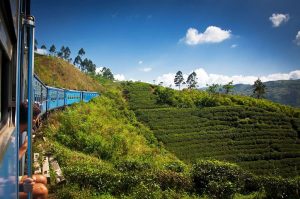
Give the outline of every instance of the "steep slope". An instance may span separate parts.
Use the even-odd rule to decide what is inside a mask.
[[[127,99],[130,105],[135,112],[140,121],[148,125],[158,139],[165,145],[167,149],[173,152],[181,159],[187,162],[194,162],[198,159],[215,159],[225,161],[234,162],[246,169],[256,174],[265,175],[296,176],[300,171],[300,129],[300,122],[298,110],[270,102],[266,100],[259,100],[248,97],[235,96],[231,95],[210,95],[205,92],[193,91],[182,91],[180,92],[143,83],[129,83],[124,86]]]
[[[193,123],[193,116],[201,116],[193,102],[197,97],[197,93],[190,92],[182,99],[173,100],[170,96],[171,92],[166,92],[161,88],[142,83],[123,83],[125,90],[121,87],[120,83],[103,80],[99,80],[106,91],[99,97],[94,99],[88,103],[79,103],[66,108],[62,111],[53,112],[36,134],[34,145],[34,151],[42,152],[46,155],[50,155],[57,159],[67,180],[66,184],[54,185],[55,179],[51,169],[50,198],[120,198],[124,199],[135,198],[161,199],[176,198],[236,198],[299,198],[298,184],[300,179],[286,179],[270,177],[258,177],[242,169],[237,165],[225,162],[205,160],[198,161],[193,165],[182,162],[176,156],[165,149],[162,143],[157,140],[151,130],[138,121],[134,112],[128,109],[128,104],[125,99],[129,100],[136,113],[142,111],[140,118],[149,117],[145,123],[153,121],[155,126],[159,123],[154,120],[161,120],[167,128],[171,129],[164,117],[174,117],[182,114],[181,119],[186,118],[186,123]],[[249,104],[253,102],[242,98],[233,100],[209,99],[202,96],[201,104],[218,106],[218,104],[230,103]],[[290,117],[294,114],[293,110],[282,106],[266,104],[259,102],[253,104],[265,109],[282,112]],[[74,82],[81,80],[73,78],[61,78],[60,84],[68,87]],[[51,63],[59,65],[66,63],[56,58],[51,58]],[[58,71],[49,70],[49,74],[44,74],[45,78],[50,77]],[[157,114],[143,113],[143,107],[150,111],[158,111]],[[187,108],[175,110],[175,104]],[[172,111],[168,114],[162,114],[161,110]],[[184,122],[175,127],[185,126]],[[42,59],[49,59],[49,57],[42,57]],[[88,77],[82,73],[84,79]],[[294,123],[294,129],[298,124]],[[193,113],[190,117],[189,113]]]
[[[278,103],[289,105],[297,107],[300,107],[300,80],[281,80],[279,81],[275,81],[265,82],[266,88],[266,93],[265,98]],[[248,96],[252,95],[252,87],[251,85],[243,84],[238,84],[237,86],[236,84],[233,92],[236,94],[246,95]]]
[[[104,90],[104,87],[100,85],[100,83],[89,76],[81,72],[76,68],[72,65],[64,60],[59,58],[50,56],[35,54],[35,72],[43,82],[50,86],[72,89],[77,90],[81,90],[96,91],[100,92]]]

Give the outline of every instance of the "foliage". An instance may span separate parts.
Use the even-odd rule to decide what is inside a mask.
[[[100,70],[102,71],[98,74],[97,75],[106,79],[110,80],[114,80],[114,77],[110,69],[106,67],[104,67]]]
[[[257,97],[259,99],[263,97],[266,91],[264,90],[266,90],[266,86],[264,85],[260,79],[258,79],[254,82],[253,89],[253,96]]]
[[[84,54],[85,56],[85,50],[82,48],[80,48],[79,52],[78,50],[78,54],[81,58]]]
[[[41,48],[42,49],[46,50],[48,48],[44,45],[42,45]]]
[[[186,82],[188,86],[188,88],[192,89],[190,88],[195,88],[197,84],[197,76],[196,78],[197,74],[194,72],[192,72],[188,77]]]
[[[81,69],[81,67],[80,67],[82,62],[82,60],[80,56],[78,55],[77,55],[74,60],[73,65],[76,65],[74,66],[78,65],[80,68]]]
[[[102,93],[105,89],[100,83],[92,78],[81,72],[72,65],[65,61],[61,59],[57,59],[56,57],[47,56],[36,54],[35,57],[35,73],[41,78],[43,82],[50,86],[79,90],[96,91]]]
[[[92,60],[85,58],[84,60],[80,62],[80,66],[81,70],[89,73],[95,73],[96,67],[96,66],[92,61]]]
[[[65,187],[56,189],[57,194],[63,198],[76,198],[76,191],[74,191],[74,187],[84,191],[77,196],[87,197],[99,197],[105,193],[111,196],[123,197],[132,196],[139,197],[146,196],[151,198],[162,197],[165,193],[165,189],[181,190],[179,194],[191,189],[191,182],[189,176],[184,173],[186,166],[175,157],[159,146],[158,142],[149,130],[137,121],[132,111],[127,109],[125,102],[119,92],[111,90],[89,103],[81,103],[68,108],[63,112],[59,112],[51,116],[49,123],[42,131],[46,133],[48,142],[43,144],[43,149],[54,156],[59,162],[67,181],[72,184]],[[64,191],[70,191],[70,193],[64,193]]]
[[[224,87],[221,87],[225,90],[225,94],[227,94],[231,93],[234,88],[233,83],[233,81],[231,81],[226,84],[222,86]]]
[[[180,89],[180,85],[184,82],[183,73],[180,71],[178,71],[175,76],[174,81],[175,85],[179,87],[179,91]]]
[[[238,192],[239,194],[243,190],[245,190],[246,180],[251,175],[246,173],[237,166],[233,164],[216,161],[204,161],[202,160],[193,165],[192,174],[192,178],[196,188],[197,192],[201,194],[205,193],[209,195],[213,198],[232,198],[233,194]],[[258,190],[250,190],[251,192]],[[258,189],[258,186],[255,187]]]
[[[124,92],[130,106],[134,111],[139,120],[148,125],[159,141],[163,143],[165,147],[186,162],[194,162],[197,158],[208,159],[212,158],[220,160],[235,162],[243,168],[260,175],[270,175],[295,176],[299,171],[297,165],[300,164],[299,143],[298,139],[300,122],[299,113],[296,109],[289,107],[273,103],[269,101],[261,99],[256,99],[249,97],[220,94],[212,94],[202,91],[184,89],[183,91],[177,91],[172,89],[141,83],[124,83]]]
[[[275,102],[292,106],[296,107],[300,107],[300,80],[278,80],[280,81],[276,81],[264,82],[264,85],[265,83],[267,89],[264,98],[272,101]],[[249,85],[239,84],[234,86],[233,94],[237,94],[242,95],[251,96],[253,91],[252,85]]]
[[[37,39],[35,39],[34,44],[34,50],[37,51],[38,46],[38,42]]]
[[[52,56],[54,56],[56,52],[56,48],[54,44],[52,45],[51,46],[49,50],[49,52],[50,52]]]
[[[209,93],[214,94],[219,92],[221,87],[221,85],[217,84],[214,84],[210,85],[206,85],[209,87],[205,90]]]
[[[64,80],[64,75],[57,76],[63,79],[62,83],[68,87],[83,78],[87,81],[91,79],[90,85],[96,86],[99,81],[103,85],[102,96],[95,99],[88,103],[79,103],[67,108],[63,111],[53,112],[39,133],[48,139],[45,143],[38,139],[43,136],[37,136],[34,148],[52,155],[59,163],[67,180],[67,185],[51,187],[51,191],[59,198],[200,198],[299,198],[299,178],[283,178],[278,176],[295,176],[300,172],[296,166],[300,164],[298,133],[300,126],[299,113],[294,109],[267,101],[244,97],[220,94],[216,95],[201,91],[189,90],[178,91],[144,83],[122,82],[116,82],[94,75],[88,77],[72,67],[83,76],[69,82]],[[67,74],[70,65],[64,61],[45,56],[36,56],[36,64],[40,73],[47,69],[49,74],[42,76],[50,79],[54,73]],[[247,171],[252,171],[264,177],[254,175]],[[148,124],[148,128],[138,121]],[[183,162],[171,153],[175,153]],[[236,163],[221,162],[220,160]],[[164,146],[172,152],[165,150]],[[54,69],[54,64],[59,67]],[[128,109],[127,104],[133,109]],[[208,160],[212,158],[219,160]]]

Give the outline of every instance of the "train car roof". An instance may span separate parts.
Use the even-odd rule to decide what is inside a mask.
[[[64,91],[66,89],[54,87],[49,86],[45,86],[49,89],[56,90]]]
[[[49,87],[43,83],[39,77],[35,74],[34,73],[34,78],[35,78],[45,87]]]

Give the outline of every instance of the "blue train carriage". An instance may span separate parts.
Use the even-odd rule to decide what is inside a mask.
[[[18,176],[23,175],[21,165],[19,165],[18,157],[19,145],[21,145],[23,141],[19,134],[19,110],[20,102],[25,101],[28,97],[28,87],[32,85],[27,82],[31,82],[28,77],[31,76],[32,69],[34,32],[34,21],[32,17],[30,17],[30,4],[29,0],[0,0],[0,100],[1,98],[0,105],[0,198],[18,198]],[[20,20],[22,15],[24,20]]]
[[[64,90],[65,94],[65,105],[70,105],[74,103],[80,102],[82,98],[82,91],[72,90],[68,90],[66,89]]]
[[[35,102],[39,104],[41,111],[41,115],[45,113],[47,110],[47,86],[39,79],[37,75],[34,74],[33,84],[34,100]]]
[[[47,111],[49,111],[58,108],[63,107],[65,104],[65,98],[64,100],[65,94],[64,89],[57,88],[53,87],[47,86]]]
[[[99,96],[99,94],[100,93],[96,92],[82,91],[82,99],[84,102],[88,102],[95,97]]]

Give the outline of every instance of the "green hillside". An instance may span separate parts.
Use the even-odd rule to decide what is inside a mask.
[[[73,77],[79,77],[91,81],[92,86],[98,86],[100,80],[102,95],[87,103],[78,103],[61,110],[52,112],[42,126],[36,133],[33,151],[53,156],[58,161],[66,179],[66,184],[55,184],[54,170],[50,170],[51,180],[48,186],[50,194],[49,198],[78,199],[91,198],[154,199],[221,198],[227,199],[232,198],[236,199],[251,198],[263,199],[270,198],[299,198],[299,191],[300,178],[294,175],[298,170],[293,162],[287,163],[283,161],[289,158],[298,161],[298,155],[295,151],[299,148],[297,133],[299,133],[299,113],[294,109],[269,102],[265,100],[254,100],[250,98],[231,96],[213,96],[195,91],[176,92],[172,90],[143,83],[117,82],[101,79],[96,80],[80,72],[71,65],[54,57],[41,56],[36,59],[37,67],[43,67],[48,73],[38,72],[42,80],[51,85],[58,85],[68,88],[76,82],[83,82]],[[273,167],[264,172],[263,167],[258,167],[256,163],[240,167],[236,157],[244,157],[241,150],[247,151],[247,145],[254,146],[253,142],[242,145],[242,142],[251,141],[246,135],[250,136],[253,128],[263,129],[270,124],[274,125],[269,130],[279,127],[287,132],[288,136],[281,132],[259,135],[255,135],[256,146],[262,147],[266,140],[274,140],[277,134],[284,142],[279,141],[276,150],[282,150],[286,153],[280,153],[284,158],[278,160],[292,170],[284,169],[291,178],[283,178],[276,175],[268,176],[259,176],[249,172],[251,165],[256,165],[261,173],[274,173]],[[61,77],[57,77],[56,83],[51,84],[51,77],[58,72],[47,69],[43,63],[47,61],[60,66]],[[268,147],[263,156],[256,156],[254,150],[252,158],[265,158],[277,155]],[[220,154],[221,144],[224,150],[231,150],[240,151],[239,156],[234,153],[230,155]],[[211,160],[203,153],[202,149],[211,151],[211,159],[227,160],[238,164],[215,160]],[[73,69],[78,76],[65,78]],[[200,141],[204,147],[198,147],[190,140]],[[87,89],[89,85],[82,85],[81,89]],[[273,141],[264,144],[269,147]],[[201,159],[195,161],[197,154]],[[182,139],[182,148],[178,141]],[[288,153],[296,156],[291,158]],[[246,133],[242,128],[248,128]],[[292,146],[287,146],[288,141]],[[199,129],[203,129],[199,135]],[[233,145],[229,145],[229,139]]]
[[[210,95],[202,91],[190,91],[186,90],[181,92],[154,86],[143,83],[127,83],[125,86],[125,92],[131,107],[135,112],[139,120],[148,125],[155,135],[167,148],[181,159],[188,163],[194,162],[198,159],[215,159],[225,161],[234,162],[246,169],[256,174],[263,175],[298,176],[300,169],[300,122],[298,110],[270,102],[266,100],[259,100],[248,97],[225,95]]]
[[[300,107],[300,80],[278,80],[280,81],[275,81],[265,82],[266,87],[266,91],[265,98],[278,103],[289,105],[296,107]],[[245,95],[249,96],[252,95],[252,87],[251,85],[243,84],[237,84],[239,85],[235,85],[233,93],[238,94]]]

